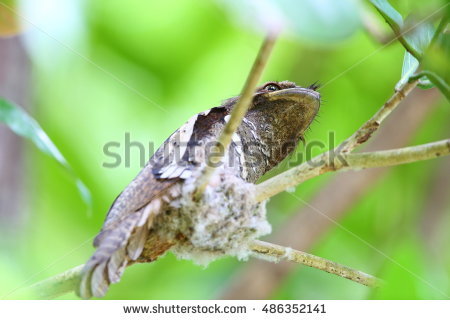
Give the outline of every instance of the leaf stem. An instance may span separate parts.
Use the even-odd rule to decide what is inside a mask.
[[[413,81],[419,79],[423,77],[427,77],[441,92],[446,98],[449,102],[450,100],[450,86],[439,76],[435,73],[431,71],[427,70],[424,70],[419,73],[411,77],[410,76],[410,81]]]

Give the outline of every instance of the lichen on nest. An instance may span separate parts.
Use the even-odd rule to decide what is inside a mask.
[[[246,182],[225,170],[218,169],[212,183],[207,187],[200,200],[195,201],[193,195],[196,185],[196,177],[194,176],[183,183],[180,197],[171,203],[171,208],[167,213],[170,218],[165,220],[164,227],[161,231],[167,236],[171,234],[179,239],[182,234],[181,240],[170,249],[178,258],[191,260],[197,264],[206,265],[212,261],[224,256],[233,256],[243,260],[247,259],[250,253],[248,246],[249,242],[271,232],[271,227],[266,218],[265,203],[257,203],[254,199],[254,185]]]

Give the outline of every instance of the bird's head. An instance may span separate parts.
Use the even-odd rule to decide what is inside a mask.
[[[254,161],[264,161],[265,165],[261,167],[260,163],[252,164],[262,168],[258,174],[260,176],[282,161],[287,156],[293,151],[300,140],[304,140],[304,134],[317,114],[320,106],[320,94],[317,92],[318,86],[314,84],[306,88],[298,86],[294,82],[286,81],[280,82],[268,82],[257,88],[251,105],[238,132],[243,140],[243,144],[246,149],[246,155],[253,155]],[[230,101],[234,104],[237,100],[238,96],[234,101]]]

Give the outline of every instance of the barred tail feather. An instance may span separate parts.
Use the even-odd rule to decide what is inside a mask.
[[[109,286],[109,280],[106,276],[106,269],[107,261],[98,264],[95,269],[93,269],[91,280],[92,284],[96,284],[91,286],[92,295],[98,297],[104,296]]]
[[[147,239],[148,231],[147,224],[145,224],[141,226],[136,228],[135,231],[134,235],[130,240],[127,247],[127,251],[128,255],[131,260],[136,260],[141,254],[144,248],[145,243]]]
[[[148,225],[149,216],[152,216],[159,211],[159,206],[155,206],[152,202],[141,210],[129,215],[117,226],[113,229],[105,230],[98,235],[94,242],[98,249],[86,264],[82,273],[81,279],[77,293],[82,298],[87,299],[93,296],[98,297],[104,296],[110,284],[118,282],[130,260],[136,260],[142,252],[147,239],[149,224]]]
[[[77,293],[81,298],[87,299],[93,296],[98,297],[104,296],[110,284],[118,282],[123,274],[125,268],[130,262],[138,259],[142,253],[147,240],[149,231],[156,216],[161,210],[163,203],[163,199],[159,198],[155,198],[140,210],[128,215],[121,221],[113,226],[110,225],[97,236],[94,241],[97,250],[86,264],[83,270]],[[179,185],[170,189],[170,195],[172,199],[179,191]]]
[[[126,254],[126,250],[125,247],[122,247],[113,254],[109,260],[108,265],[108,277],[111,283],[117,283],[120,279],[128,263],[128,258]]]

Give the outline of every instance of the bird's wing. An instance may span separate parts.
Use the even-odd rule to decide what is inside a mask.
[[[201,163],[204,155],[197,152],[199,148],[191,148],[195,142],[209,135],[214,135],[212,128],[218,119],[225,116],[226,110],[220,107],[195,115],[178,130],[174,132],[158,150],[146,166],[115,200],[109,211],[101,231],[94,240],[94,245],[97,249],[84,268],[77,294],[82,298],[101,297],[106,293],[110,283],[118,282],[125,268],[130,261],[134,261],[141,255],[154,219],[161,211],[163,206],[179,195],[181,191],[181,181],[189,177],[193,169]]]

